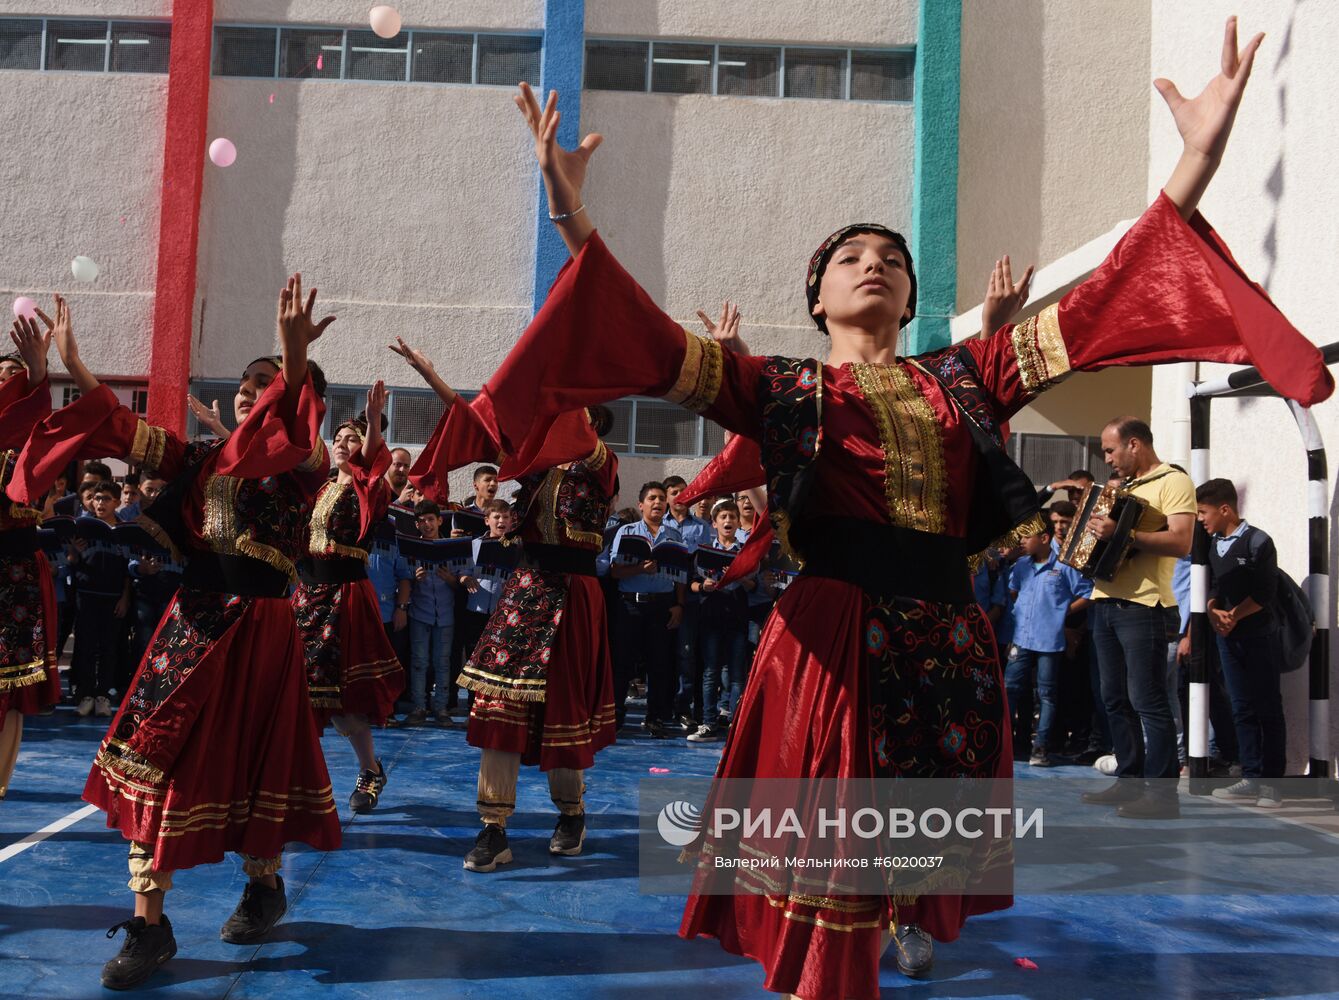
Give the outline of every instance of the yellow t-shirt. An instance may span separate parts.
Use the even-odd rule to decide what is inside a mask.
[[[1122,566],[1112,581],[1095,581],[1092,598],[1118,598],[1149,606],[1160,604],[1169,607],[1177,605],[1172,584],[1176,558],[1137,551]],[[1196,514],[1195,488],[1189,476],[1162,463],[1138,479],[1126,489],[1149,503],[1135,530],[1142,532],[1153,532],[1165,529],[1170,514]]]

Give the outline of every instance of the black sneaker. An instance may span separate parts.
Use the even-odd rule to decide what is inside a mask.
[[[1117,815],[1122,818],[1145,819],[1176,819],[1180,818],[1179,802],[1175,795],[1169,795],[1145,793],[1138,798],[1120,805],[1117,810]]]
[[[1048,753],[1045,749],[1036,748],[1032,751],[1028,762],[1029,766],[1036,767],[1054,767],[1057,763]]]
[[[484,826],[477,837],[475,846],[464,859],[464,868],[471,871],[485,873],[494,871],[499,864],[510,863],[513,859],[509,846],[505,830],[501,825],[491,823]]]
[[[221,928],[220,936],[223,941],[234,944],[247,944],[259,941],[273,928],[286,911],[286,895],[282,876],[276,876],[277,888],[271,889],[260,882],[252,881],[248,883],[234,912]]]
[[[897,968],[905,975],[912,978],[922,978],[930,973],[933,963],[933,941],[929,934],[915,924],[902,924],[897,927],[894,937],[894,942],[897,952]]]
[[[1093,765],[1101,757],[1106,755],[1106,751],[1096,747],[1090,746],[1074,756],[1074,763],[1084,765]]]
[[[662,722],[654,720],[643,721],[641,728],[646,735],[653,739],[665,739],[669,737],[670,733]]]
[[[369,813],[376,807],[380,794],[388,781],[382,762],[377,760],[378,771],[363,770],[356,781],[355,789],[349,800],[351,810],[356,813]]]
[[[177,948],[170,921],[164,914],[157,925],[148,925],[143,916],[120,922],[108,930],[107,937],[112,939],[118,931],[124,929],[126,933],[120,952],[104,965],[101,975],[102,986],[116,990],[130,989],[142,983],[150,977],[154,971],[176,954]]]
[[[677,724],[684,734],[689,734],[694,732],[700,727],[691,715],[683,714],[678,717]]]
[[[725,739],[725,731],[722,727],[704,724],[693,733],[686,737],[687,741],[698,743],[699,742],[717,742]]]
[[[581,853],[585,835],[585,826],[584,815],[564,815],[560,816],[549,845],[549,852],[554,855],[575,856]]]

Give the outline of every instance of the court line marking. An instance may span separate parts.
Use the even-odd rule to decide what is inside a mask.
[[[88,804],[12,844],[0,851],[0,864],[7,861],[98,811],[97,805]]]

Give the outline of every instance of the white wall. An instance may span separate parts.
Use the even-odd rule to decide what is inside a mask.
[[[1339,5],[1314,3],[1218,2],[1196,0],[1174,4],[1153,3],[1152,70],[1173,79],[1185,94],[1195,94],[1218,69],[1223,20],[1231,13],[1239,14],[1243,41],[1257,30],[1267,32],[1222,167],[1200,206],[1249,274],[1265,283],[1272,297],[1298,328],[1320,344],[1336,339],[1332,302],[1339,237],[1333,206],[1339,203],[1339,182],[1332,167],[1339,159],[1339,132],[1323,123],[1334,121],[1333,62],[1339,35]],[[1282,566],[1300,581],[1306,573],[1305,469],[1300,439],[1284,404],[1276,399],[1213,403],[1211,475],[1232,478],[1243,495],[1243,514],[1275,537]],[[1168,175],[1180,150],[1180,141],[1160,99],[1153,95],[1150,127],[1148,193],[1155,192]],[[1289,730],[1289,769],[1295,774],[1306,761],[1306,670],[1285,677]],[[1183,388],[1172,369],[1159,369],[1154,376],[1154,431],[1162,434],[1182,406]],[[1332,399],[1315,408],[1324,436],[1331,449],[1339,445],[1339,405]],[[1331,754],[1339,744],[1339,714],[1332,715]],[[1330,564],[1339,565],[1339,539],[1331,540]],[[1213,377],[1225,369],[1204,364],[1200,377]],[[1339,465],[1338,454],[1331,456],[1331,492]],[[1332,663],[1339,661],[1338,643],[1331,650]]]
[[[718,0],[586,0],[586,30],[588,35],[784,42],[832,43],[872,47],[914,44],[919,4],[914,0],[867,0],[838,4],[813,3],[809,0],[775,0],[764,7],[748,3],[723,3]]]

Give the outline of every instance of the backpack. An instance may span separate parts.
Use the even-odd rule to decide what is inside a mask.
[[[1279,624],[1280,643],[1283,655],[1281,672],[1286,673],[1296,670],[1309,661],[1315,629],[1315,618],[1309,599],[1301,587],[1281,568],[1277,568],[1277,583],[1275,600],[1272,607]],[[1254,560],[1261,544],[1266,535],[1252,526],[1248,533],[1247,547],[1250,558]]]

